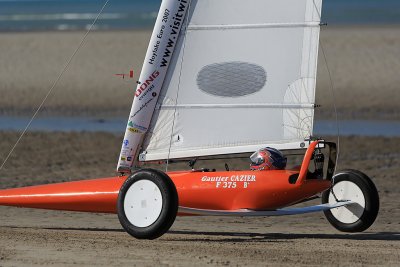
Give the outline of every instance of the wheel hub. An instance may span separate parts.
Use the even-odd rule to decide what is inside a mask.
[[[351,201],[356,203],[333,209],[332,208],[331,212],[334,217],[338,220],[343,223],[349,224],[354,223],[360,219],[364,212],[365,208],[365,198],[363,193],[361,189],[354,183],[350,181],[341,181],[336,184],[332,187],[333,195],[330,191],[329,198],[329,204],[337,203],[335,196],[340,201]]]
[[[139,180],[131,185],[127,192],[125,196],[124,207],[125,214],[127,218],[131,224],[137,227],[147,227],[153,224],[159,217],[161,213],[162,209],[162,195],[160,190],[157,185],[153,182],[148,180]]]

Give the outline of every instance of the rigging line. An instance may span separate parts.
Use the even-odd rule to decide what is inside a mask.
[[[65,72],[75,56],[85,42],[87,37],[100,16],[110,0],[106,0],[103,5],[101,9],[95,18],[90,26],[79,44],[73,53],[67,61],[62,70],[56,79],[38,107],[22,132],[14,145],[11,149],[0,167],[0,171],[1,171],[19,143],[34,120],[53,90],[56,86]]]
[[[315,12],[316,11],[320,21],[321,21],[322,17],[321,13],[316,3],[315,4],[315,0],[313,0],[313,4],[315,8]]]
[[[330,84],[330,88],[332,96],[334,112],[335,113],[335,117],[337,132],[337,148],[336,163],[334,172],[336,172],[338,166],[338,162],[340,153],[340,131],[338,117],[338,113],[337,111],[335,91],[334,85],[331,73],[327,59],[325,51],[322,41],[320,37],[319,42],[327,70],[329,76]],[[314,0],[313,1],[313,3],[316,11],[319,17],[320,22],[322,18],[321,12],[320,12],[318,7]]]
[[[188,25],[189,25],[190,10],[191,6],[191,1],[189,1],[189,4],[187,8],[186,15],[186,24],[182,25],[182,27],[185,27],[185,31],[183,41],[182,54],[182,58],[180,64],[180,68],[178,82],[178,86],[176,95],[175,104],[177,106],[177,102],[178,100],[181,82],[181,77],[182,73],[183,63],[185,55],[186,42]],[[171,134],[170,138],[170,142],[168,151],[168,155],[166,165],[166,170],[164,171],[168,172],[169,162],[171,150],[175,124],[176,115],[177,107],[176,107],[175,107],[172,124]],[[179,37],[177,41],[178,43],[179,41]],[[176,50],[175,53],[177,52]]]
[[[324,59],[325,63],[328,73],[330,82],[330,86],[332,97],[336,123],[337,133],[337,146],[336,163],[334,172],[336,172],[336,171],[338,164],[339,157],[340,151],[340,130],[339,125],[337,108],[336,103],[336,98],[335,94],[334,85],[331,73],[328,62],[326,56],[322,41],[320,39],[320,45],[321,49]]]

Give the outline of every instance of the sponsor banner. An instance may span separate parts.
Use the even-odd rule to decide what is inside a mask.
[[[136,89],[132,106],[122,146],[117,169],[120,172],[129,172],[136,159],[137,153],[146,132],[150,124],[160,91],[176,46],[178,38],[191,0],[163,0],[159,12],[147,52],[139,80],[139,83]]]

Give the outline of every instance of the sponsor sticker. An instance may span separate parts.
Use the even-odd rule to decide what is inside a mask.
[[[172,53],[176,44],[181,27],[181,25],[185,22],[183,22],[186,9],[188,5],[188,1],[184,0],[179,0],[179,7],[177,11],[172,18],[172,21],[170,21],[170,38],[168,38],[168,42],[161,60],[160,67],[167,67],[170,61]],[[165,22],[169,22],[166,19]]]
[[[243,188],[247,188],[249,187],[251,183],[256,182],[256,175],[252,174],[248,174],[250,175],[243,175],[221,176],[204,176],[201,178],[201,182],[213,182],[216,188],[228,189]]]
[[[124,147],[127,147],[129,144],[129,139],[128,141],[127,139],[123,141]]]
[[[141,133],[138,129],[129,127],[128,129],[130,132],[137,133]]]
[[[138,87],[135,93],[135,94],[136,97],[140,97],[142,94],[147,92],[149,88],[151,91],[153,88],[153,86],[151,86],[154,81],[160,74],[160,72],[156,70]]]
[[[135,128],[143,132],[146,132],[147,130],[147,128],[143,126],[137,124],[132,121],[130,121],[129,120],[128,125],[130,128]]]

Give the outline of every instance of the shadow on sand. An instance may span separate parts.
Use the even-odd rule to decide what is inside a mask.
[[[232,242],[238,242],[261,241],[261,240],[270,241],[304,239],[315,239],[348,240],[375,240],[396,241],[400,241],[400,232],[388,232],[366,233],[356,233],[352,234],[348,233],[328,234],[317,234],[304,233],[299,234],[293,233],[248,233],[226,232],[210,232],[202,231],[198,232],[187,230],[181,231],[171,231],[167,232],[168,237],[173,237],[179,235],[187,236],[187,238],[172,239],[168,238],[169,241],[199,241]],[[62,231],[76,231],[99,232],[124,232],[123,229],[93,228],[89,228],[53,227],[38,228],[38,229]],[[13,228],[30,228],[28,227],[10,227]],[[221,238],[217,238],[209,239],[212,237],[223,237]]]
[[[400,232],[387,232],[346,234],[348,233],[330,234],[311,234],[281,233],[246,233],[224,232],[203,232],[181,231],[171,231],[167,233],[169,234],[197,236],[202,236],[196,239],[195,238],[185,239],[179,239],[179,241],[204,241],[207,236],[211,237],[214,236],[220,236],[224,239],[213,239],[208,241],[215,241],[219,242],[223,241],[230,242],[239,242],[258,241],[262,240],[267,241],[290,240],[301,239],[328,239],[335,240],[333,239],[342,240],[377,240],[396,241],[400,240]]]

